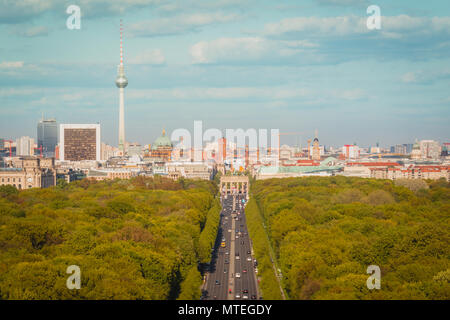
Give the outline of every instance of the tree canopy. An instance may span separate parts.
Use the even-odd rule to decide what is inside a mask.
[[[339,177],[305,177],[296,178],[260,180],[252,183],[251,198],[246,210],[249,222],[263,224],[266,228],[249,225],[250,235],[254,241],[256,256],[263,264],[266,275],[262,277],[261,286],[264,295],[279,298],[279,289],[276,284],[269,255],[269,248],[273,248],[275,260],[282,273],[282,285],[290,299],[450,299],[450,245],[449,221],[450,215],[450,184],[445,180],[412,182]],[[369,265],[378,265],[381,270],[381,290],[369,290],[365,284],[369,276],[366,272]],[[267,244],[260,243],[268,236]]]
[[[0,186],[0,299],[172,299],[181,298],[192,299],[200,297],[201,276],[197,268],[199,262],[209,261],[211,249],[218,225],[220,213],[220,205],[216,198],[217,188],[212,182],[187,180],[175,182],[161,177],[150,178],[139,177],[129,180],[118,180],[98,182],[85,180],[43,189],[34,189],[18,191],[8,186]],[[69,275],[65,272],[69,265],[78,265],[81,271],[81,290],[69,290],[65,284]]]

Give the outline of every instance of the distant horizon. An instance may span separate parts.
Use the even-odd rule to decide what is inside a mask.
[[[56,118],[44,118],[45,121],[51,120],[55,120],[57,124],[58,132],[58,144],[59,142],[59,129],[61,124],[72,124],[76,125],[81,124],[100,124],[101,134],[103,131],[101,122],[81,123],[77,123],[59,122]],[[133,141],[129,141],[126,138],[126,143],[132,144],[137,143],[143,146],[153,143],[162,133],[162,130],[166,131],[166,135],[170,137],[171,132],[163,128],[161,130],[161,134],[157,135],[149,142]],[[347,142],[335,145],[322,142],[319,135],[319,142],[320,146],[338,148],[348,144],[351,145],[356,141],[351,142],[347,141]],[[415,142],[416,138],[414,138],[411,142],[401,142],[388,145],[384,145],[380,142],[378,147],[383,148],[389,148],[398,145],[411,144],[412,146]],[[7,139],[9,137],[4,137],[0,136],[0,139],[13,140],[14,142],[18,139],[22,137],[28,137],[32,138],[37,142],[37,134],[33,135],[23,135]],[[450,143],[450,140],[445,140],[426,138],[417,138],[419,142],[423,140],[433,140],[438,142],[441,146],[445,143]],[[298,146],[297,142],[292,143],[282,142],[285,137],[281,137],[281,141],[280,146],[287,145],[291,147],[296,147]],[[314,134],[300,141],[304,141],[304,143],[300,143],[300,147],[307,146],[307,140],[311,138],[311,146]],[[377,142],[368,145],[356,143],[357,146],[364,148],[376,147]],[[118,146],[103,139],[102,134],[101,135],[101,142],[114,147],[118,147]],[[290,140],[296,140],[297,136],[292,135]],[[204,146],[211,141],[205,141]],[[224,134],[225,129],[220,129]],[[42,118],[36,123],[36,131],[37,129],[37,124]],[[252,128],[240,128],[246,130]],[[226,128],[229,129],[240,129],[238,128]],[[208,127],[203,129],[209,129]],[[225,137],[225,133],[223,136]]]

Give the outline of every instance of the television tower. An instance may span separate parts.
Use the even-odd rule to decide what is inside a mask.
[[[125,147],[125,137],[124,114],[124,88],[128,85],[128,81],[126,77],[125,77],[123,61],[123,48],[122,41],[123,25],[121,19],[120,24],[120,63],[118,67],[118,75],[115,81],[116,85],[119,89],[119,149],[124,156],[126,152]]]

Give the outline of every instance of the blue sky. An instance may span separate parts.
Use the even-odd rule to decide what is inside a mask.
[[[119,19],[123,19],[125,26],[124,38],[125,71],[130,83],[125,90],[126,140],[151,144],[164,128],[169,132],[177,128],[193,129],[193,120],[202,120],[204,128],[278,129],[282,132],[306,132],[300,137],[302,144],[318,130],[321,144],[338,146],[355,142],[366,147],[379,141],[382,146],[413,142],[415,138],[449,141],[450,99],[450,1],[378,0],[284,0],[276,1],[254,0],[83,0],[79,1],[43,0],[0,0],[0,137],[15,139],[23,135],[36,136],[36,124],[42,113],[63,123],[102,123],[102,141],[117,145],[118,119],[118,91],[114,84],[119,58]],[[81,30],[67,30],[65,9],[73,3],[81,8]],[[373,3],[381,8],[381,30],[368,30],[366,9]],[[296,144],[298,137],[284,136],[282,143]]]

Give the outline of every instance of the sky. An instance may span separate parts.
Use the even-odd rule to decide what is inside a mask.
[[[386,0],[220,0],[0,0],[0,138],[15,139],[21,136],[36,137],[37,122],[42,116],[56,118],[59,123],[101,123],[102,141],[118,146],[119,92],[114,82],[119,61],[119,25],[122,18],[124,25],[124,55],[125,71],[129,84],[125,91],[125,119],[126,141],[151,144],[164,128],[169,133],[178,128],[193,130],[194,119],[203,121],[203,128],[234,129],[278,129],[282,132],[301,132],[282,137],[282,143],[305,145],[308,138],[313,138],[316,129],[321,144],[335,146],[353,143],[363,146],[413,143],[415,139],[434,139],[444,143],[450,141],[450,0]],[[65,10],[71,5],[78,5],[81,11],[81,29],[69,30],[65,24],[69,16]],[[366,24],[369,5],[378,5],[381,13],[381,29],[369,30]]]

